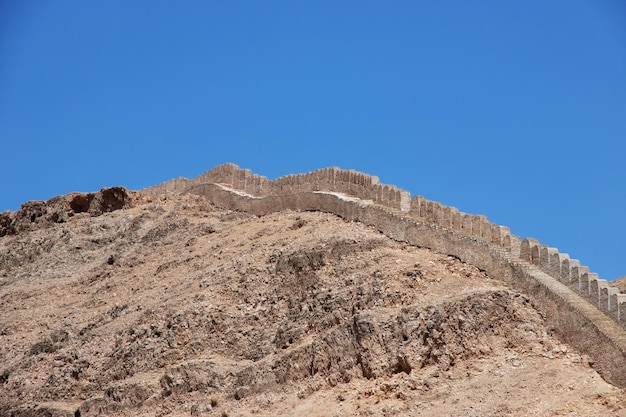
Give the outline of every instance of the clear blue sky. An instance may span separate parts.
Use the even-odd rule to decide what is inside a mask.
[[[178,176],[193,177],[221,163],[231,162],[272,178],[333,165],[378,175],[383,181],[474,214],[484,214],[523,237],[534,237],[579,259],[606,280],[626,275],[626,2],[621,0],[429,1],[71,1],[0,0],[0,210],[17,210],[22,202],[77,191],[91,191],[118,184],[137,190]]]

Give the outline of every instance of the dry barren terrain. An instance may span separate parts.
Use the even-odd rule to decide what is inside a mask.
[[[109,204],[105,194],[97,210],[74,195],[68,208],[57,200],[23,211],[20,226],[0,234],[0,415],[16,416],[438,416],[626,416],[626,393],[604,381],[590,366],[590,359],[557,339],[527,296],[511,290],[501,281],[460,260],[394,241],[366,226],[323,213],[286,211],[261,217],[215,207],[199,196],[185,195],[150,199],[140,193],[117,190],[120,204]]]

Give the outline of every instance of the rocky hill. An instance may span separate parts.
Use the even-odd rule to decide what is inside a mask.
[[[611,374],[601,360],[563,330],[532,288],[527,291],[469,256],[452,254],[424,246],[396,239],[368,224],[318,210],[293,210],[286,201],[262,213],[234,201],[250,195],[235,189],[219,199],[196,194],[198,184],[181,180],[138,193],[120,187],[87,194],[75,193],[45,202],[26,203],[19,212],[0,214],[0,416],[371,416],[626,416],[626,396],[617,373]],[[334,196],[347,201],[355,198],[348,193]],[[614,355],[608,365],[624,366]],[[403,209],[401,195],[397,193],[398,211]],[[268,185],[259,180],[255,186],[258,191]]]

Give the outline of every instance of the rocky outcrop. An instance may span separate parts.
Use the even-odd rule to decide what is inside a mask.
[[[102,188],[99,192],[91,193],[72,193],[65,196],[58,196],[46,201],[32,201],[24,203],[17,212],[6,212],[0,213],[0,236],[13,235],[23,232],[47,227],[53,224],[66,222],[68,218],[80,213],[87,213],[93,216],[97,216],[120,209],[131,207],[133,203],[130,192],[123,187]]]

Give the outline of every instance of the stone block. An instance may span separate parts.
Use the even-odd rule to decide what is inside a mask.
[[[359,173],[353,170],[349,170],[348,182],[349,188],[349,192],[351,195],[359,197],[359,192],[358,181]]]
[[[384,186],[385,190],[384,197],[382,204],[388,207],[392,206],[394,198],[395,198],[395,187],[386,185],[387,186]]]
[[[257,196],[259,195],[260,176],[255,176],[250,177],[249,183],[247,187],[248,189],[248,193],[252,195]]]
[[[321,170],[317,170],[312,173],[310,189],[312,191],[320,191],[322,188],[322,184],[324,183],[324,179],[323,174]]]
[[[342,184],[342,185],[349,184],[350,180],[350,171],[348,170],[341,170],[340,173],[340,180]]]
[[[433,216],[434,218],[433,209],[433,202],[429,200],[426,200],[422,210],[421,212],[424,222],[431,224],[433,223]]]
[[[550,259],[549,266],[550,270],[549,274],[555,278],[560,281],[562,276],[562,267],[564,259],[569,259],[569,254],[562,254],[557,251],[550,254]]]
[[[358,173],[356,185],[357,185],[357,191],[359,194],[360,198],[365,199],[369,199],[369,195],[370,190],[366,185],[366,179],[367,175],[362,173]]]
[[[367,174],[362,174],[362,184],[363,188],[369,192],[372,190],[372,185],[371,176]]]
[[[337,167],[331,167],[327,169],[326,169],[324,174],[326,187],[325,186],[324,191],[329,191],[333,192],[336,191],[336,178],[338,174],[339,168]]]
[[[461,214],[457,208],[453,207],[451,207],[451,216],[450,225],[453,230],[460,231],[461,229]]]
[[[484,240],[484,235],[485,223],[488,223],[487,218],[481,215],[471,215],[471,236]]]
[[[442,226],[450,229],[451,228],[452,218],[452,207],[448,206],[444,206],[442,207],[443,215],[442,220],[440,224]]]
[[[408,191],[403,190],[399,190],[399,206],[400,210],[404,212],[408,212],[410,211],[411,201],[410,192]]]
[[[375,194],[376,196],[376,201],[381,204],[384,200],[385,196],[385,187],[382,185],[378,185],[380,186],[377,186]]]
[[[607,311],[609,315],[613,315],[613,311],[614,311],[616,306],[612,296],[620,294],[619,288],[608,285],[607,287],[602,289],[601,298],[603,304],[604,302],[607,306]]]
[[[490,242],[495,244],[499,246],[502,246],[502,230],[500,226],[496,224],[492,223],[490,223],[490,238],[491,236]]]
[[[464,213],[460,213],[461,219],[461,230],[460,228],[461,233],[467,236],[472,236],[472,217],[470,214]]]
[[[622,294],[618,291],[611,291],[610,300],[609,313],[614,320],[620,323],[620,315],[619,302],[626,302],[626,294]],[[613,286],[609,288],[614,288]],[[622,313],[624,312],[622,309]]]
[[[319,187],[318,190],[321,191],[331,191],[331,189],[330,185],[332,182],[330,181],[331,169],[332,168],[325,168],[318,171],[318,183]]]
[[[544,245],[540,245],[539,250],[539,265],[543,271],[551,275],[551,267],[550,262],[553,255],[558,254],[558,249],[550,247]],[[558,266],[560,271],[560,265]],[[554,277],[558,277],[558,275]]]
[[[519,258],[520,257],[522,240],[520,236],[511,233],[510,238],[510,251],[512,255]]]
[[[245,191],[246,179],[247,175],[246,170],[238,170],[235,175],[235,188],[241,191]]]
[[[555,252],[557,250],[555,248],[551,248],[545,245],[541,245],[539,249],[539,265],[544,272],[549,273],[549,265],[550,257],[551,253]]]
[[[591,272],[585,272],[579,277],[580,283],[580,288],[579,292],[582,297],[594,303],[594,301],[591,296],[591,282],[596,280],[599,278],[597,273]]]
[[[521,243],[520,259],[533,263],[533,257],[532,253],[534,248],[539,246],[538,240],[533,238],[525,238]]]
[[[537,245],[532,247],[531,250],[530,259],[531,257],[530,262],[535,265],[540,266],[540,250],[541,246]]]
[[[381,185],[381,186],[380,200],[381,204],[385,204],[385,202],[389,200],[389,187],[385,185]]]
[[[579,260],[566,258],[562,260],[561,273],[560,281],[569,286],[572,281],[572,277],[571,268],[575,266],[580,266]]]
[[[611,316],[612,315],[611,310],[611,298],[613,294],[619,293],[619,289],[611,286],[609,284],[606,280],[600,280],[599,284],[600,288],[599,295],[599,307],[602,311]]]
[[[433,218],[432,223],[438,225],[442,225],[443,221],[443,207],[441,203],[437,202],[432,202],[432,210]]]
[[[478,216],[480,220],[479,222],[480,226],[480,236],[476,236],[488,242],[491,242],[491,224],[486,216],[482,215],[478,215]]]
[[[389,208],[390,207],[397,209],[400,209],[400,194],[398,189],[396,188],[391,188],[390,190],[390,194],[388,203],[386,204]]]
[[[362,185],[362,180],[363,174],[359,173],[361,172],[351,170],[350,183],[350,193],[354,196],[359,198],[363,198],[367,197],[363,194],[364,189]]]
[[[574,265],[571,269],[571,288],[578,292],[580,295],[583,287],[583,276],[586,280],[586,276],[589,272],[589,268],[586,266],[578,265]]]
[[[420,218],[422,217],[421,213],[422,207],[425,203],[426,199],[422,196],[414,196],[411,202],[411,206],[410,213],[413,217]]]
[[[481,238],[481,221],[480,217],[475,215],[471,215],[471,225],[469,230],[470,236]]]
[[[622,327],[626,327],[626,294],[615,294],[615,302],[617,310],[617,318],[616,316],[617,321]]]
[[[321,178],[320,177],[320,172],[321,171],[317,170],[310,173],[309,174],[309,182],[308,187],[307,187],[309,191],[319,191],[319,186]]]
[[[595,305],[601,309],[601,296],[603,288],[608,288],[608,281],[599,278],[591,281],[590,281],[589,285],[590,293],[589,297],[592,302],[595,300]],[[608,305],[605,305],[603,311],[608,311]]]

